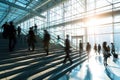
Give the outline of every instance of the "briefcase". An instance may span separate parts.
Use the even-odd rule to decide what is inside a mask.
[[[114,58],[118,58],[118,54],[113,54]]]

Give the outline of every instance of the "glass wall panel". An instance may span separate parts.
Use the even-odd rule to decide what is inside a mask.
[[[120,6],[120,0],[69,0],[68,0],[50,9],[43,13],[46,17],[46,19],[38,18],[40,17],[35,17],[25,22],[21,23],[22,28],[28,29],[29,27],[34,25],[36,23],[39,27],[41,30],[46,29],[48,29],[51,33],[51,35],[58,36],[56,35],[60,35],[60,37],[64,39],[66,38],[65,35],[68,34],[70,35],[70,39],[73,45],[76,45],[77,43],[75,37],[73,40],[72,38],[76,36],[83,36],[83,43],[86,44],[86,42],[90,42],[91,45],[94,46],[94,43],[101,44],[102,46],[103,41],[107,41],[107,42],[109,46],[111,42],[114,42],[116,47],[116,50],[119,51],[119,45],[120,27],[120,12],[119,14]],[[111,5],[112,1],[114,2],[113,6]],[[113,14],[112,16],[112,12],[113,10]],[[23,27],[24,26],[26,27]]]
[[[112,1],[106,0],[96,0],[96,8],[102,7],[105,6],[110,5],[110,2]]]
[[[113,32],[113,30],[112,25],[106,25],[104,26],[100,27],[102,26],[99,27],[97,26],[94,31],[95,31],[94,34],[108,34]]]
[[[118,24],[114,24],[114,33],[119,33],[120,35],[120,23],[116,23]]]
[[[120,33],[118,34],[114,34],[114,40],[116,52],[120,54]]]
[[[119,22],[120,20],[120,15],[115,15],[114,18],[114,22]]]

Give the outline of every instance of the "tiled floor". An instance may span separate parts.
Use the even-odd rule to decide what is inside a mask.
[[[113,59],[113,57],[112,55],[109,59],[108,57],[108,65],[106,68],[103,64],[103,57],[101,53],[101,55],[97,55],[91,54],[90,57],[89,62],[88,60],[86,61],[82,64],[73,69],[73,70],[65,75],[58,80],[120,80],[120,61],[119,57],[118,59]]]

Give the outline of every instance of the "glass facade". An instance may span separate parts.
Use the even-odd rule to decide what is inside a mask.
[[[47,16],[46,17],[46,19],[40,18],[36,16],[35,16],[32,18],[19,24],[23,29],[28,30],[29,27],[34,26],[34,24],[37,24],[39,29],[39,32],[42,33],[44,29],[48,29],[49,33],[55,37],[57,37],[57,35],[61,35],[60,36],[63,40],[65,39],[65,35],[68,34],[70,35],[71,44],[76,48],[78,49],[79,45],[78,47],[79,40],[83,39],[82,40],[85,46],[87,42],[91,42],[90,43],[92,46],[93,47],[95,43],[103,45],[102,44],[103,41],[107,41],[108,45],[112,45],[109,43],[113,42],[115,43],[115,47],[117,52],[119,52],[120,48],[119,46],[120,44],[120,37],[119,39],[120,33],[120,0],[68,0],[48,10],[41,15]]]

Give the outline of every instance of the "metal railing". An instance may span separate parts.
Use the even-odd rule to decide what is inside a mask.
[[[51,37],[50,43],[53,43],[57,45],[58,44],[59,44],[64,47],[65,47],[64,43],[65,39],[61,38],[58,40],[57,36],[58,35],[52,32],[49,32]],[[37,29],[37,34],[39,38],[43,39],[44,35],[44,34],[43,30],[39,29]],[[26,29],[22,29],[22,34],[27,35],[28,34],[28,30]],[[76,46],[75,45],[71,43],[71,48],[76,49]]]

